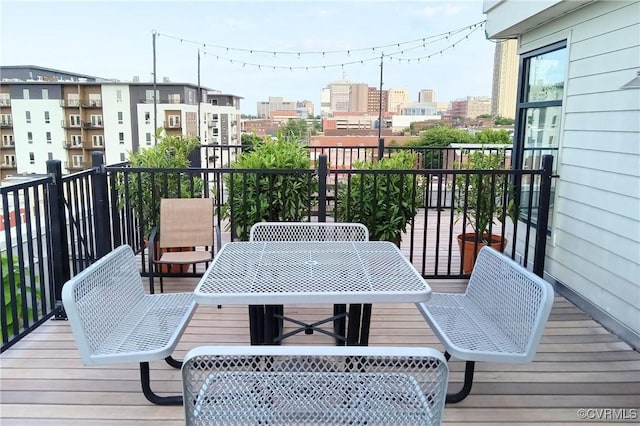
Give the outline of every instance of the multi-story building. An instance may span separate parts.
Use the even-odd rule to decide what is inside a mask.
[[[508,118],[515,118],[518,69],[517,39],[511,39],[497,42],[495,46],[491,106],[491,114],[498,115]]]
[[[281,97],[272,97],[270,96],[268,101],[257,101],[257,116],[260,118],[268,118],[271,111],[296,111],[297,107],[297,101],[295,101]]]
[[[388,91],[388,112],[396,113],[398,112],[398,108],[401,104],[405,104],[410,101],[409,92],[408,88],[389,88]]]
[[[423,103],[428,102],[426,103],[436,102],[435,99],[435,91],[432,89],[421,89],[418,93],[418,101],[419,103]]]
[[[90,168],[91,151],[102,151],[107,164],[126,160],[128,153],[155,142],[156,127],[163,127],[167,134],[199,136],[204,143],[235,143],[240,138],[240,97],[213,93],[208,97],[208,89],[189,84],[161,83],[154,84],[120,82],[33,66],[23,67],[0,67],[2,78],[0,85],[0,178],[23,173],[45,173],[47,159],[62,160],[64,173]],[[208,100],[203,102],[198,106],[198,99]]]
[[[449,114],[456,117],[469,118],[475,118],[481,115],[491,114],[491,97],[481,96],[483,97],[468,97],[451,101]]]
[[[349,112],[368,112],[368,96],[369,88],[367,84],[359,83],[357,84],[353,84],[350,86],[349,107]]]
[[[349,106],[351,87],[352,83],[347,80],[341,80],[329,83],[328,87],[330,95],[330,113],[341,112],[349,112]]]
[[[384,113],[388,111],[388,91],[383,89],[382,94],[382,100],[380,97],[380,90],[373,87],[369,87],[368,90],[367,113],[372,114],[378,114],[380,110]],[[380,108],[380,103],[382,105]]]

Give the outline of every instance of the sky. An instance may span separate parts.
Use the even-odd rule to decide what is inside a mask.
[[[240,110],[246,114],[256,114],[256,102],[277,96],[293,100],[311,100],[319,114],[321,90],[331,82],[344,79],[379,88],[381,56],[383,89],[408,88],[411,101],[416,101],[419,89],[434,89],[436,101],[445,102],[464,96],[491,96],[494,43],[487,39],[481,23],[484,19],[481,0],[457,1],[310,1],[142,1],[49,1],[45,2],[0,0],[0,64],[5,65],[34,65],[131,82],[133,75],[150,82],[153,78],[153,33],[156,32],[156,68],[158,82],[167,77],[173,82],[198,84],[198,52],[200,52],[200,82],[202,86],[243,97]]]

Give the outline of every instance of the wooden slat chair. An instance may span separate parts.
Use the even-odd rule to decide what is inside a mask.
[[[441,353],[431,348],[407,347],[386,347],[266,346],[211,346],[194,348],[187,353],[182,370],[185,419],[186,425],[233,424],[266,424],[345,425],[349,424],[400,425],[439,425],[442,419],[448,374],[448,367]]]
[[[152,231],[150,239],[149,274],[149,282],[150,292],[154,294],[154,278],[157,273],[160,278],[160,292],[163,292],[163,280],[162,265],[193,265],[194,273],[196,264],[211,262],[216,250],[220,250],[221,242],[220,230],[215,226],[213,200],[209,198],[181,198],[179,199],[162,199],[160,206],[160,227]],[[180,249],[180,251],[168,251],[168,249]],[[153,249],[158,242],[158,250]]]
[[[550,284],[508,257],[489,247],[483,247],[478,254],[465,294],[433,293],[429,301],[416,304],[426,320],[445,348],[445,358],[452,356],[466,361],[463,387],[458,393],[447,395],[447,402],[457,403],[470,394],[473,380],[475,361],[518,363],[530,362],[534,357],[553,304],[554,292]]]
[[[131,362],[139,363],[142,389],[145,396],[151,403],[163,405],[181,405],[182,395],[160,396],[151,391],[150,382],[149,361],[165,359],[172,367],[179,368],[183,365],[171,356],[183,332],[194,313],[196,305],[193,293],[146,294],[135,256],[130,246],[124,244],[109,253],[64,284],[62,292],[62,301],[84,365],[107,365]]]
[[[250,229],[250,241],[361,241],[369,241],[368,227],[360,223],[312,222],[257,222]],[[341,335],[345,334],[347,310],[345,304],[336,304],[333,316],[315,323],[311,326],[317,326],[330,321],[334,321],[334,333]],[[272,305],[265,308],[269,311],[263,314],[267,315],[272,309],[281,320],[273,322],[276,329],[272,331],[274,335],[279,335],[282,330],[284,315],[283,305]],[[260,306],[250,306],[250,316],[252,311],[264,308]],[[285,318],[301,326],[306,325],[291,318]],[[336,338],[336,344],[345,344],[342,340]]]

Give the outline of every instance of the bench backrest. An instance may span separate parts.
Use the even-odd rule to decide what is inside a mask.
[[[358,223],[308,222],[258,222],[251,227],[250,234],[250,241],[369,241],[369,232],[365,225]]]
[[[117,327],[119,323],[145,296],[143,285],[134,254],[130,246],[124,245],[112,251],[64,284],[62,292],[62,301],[82,358],[87,365],[92,363],[91,356],[97,353],[105,338]]]
[[[547,282],[508,257],[489,247],[483,247],[477,258],[467,287],[466,296],[478,309],[481,314],[489,317],[492,323],[500,326],[502,332],[515,342],[522,353],[527,354],[530,361],[534,356],[536,348],[539,342],[553,304],[554,292],[552,286]]]
[[[287,346],[211,346],[195,348],[187,353],[182,369],[185,418],[187,425],[217,424],[418,424],[422,425],[441,424],[448,376],[448,368],[444,357],[436,350],[428,348]]]

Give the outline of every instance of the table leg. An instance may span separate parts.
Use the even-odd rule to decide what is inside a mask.
[[[360,341],[360,345],[364,346],[368,346],[369,333],[372,309],[372,304],[363,304],[363,310],[361,322]]]
[[[277,314],[277,315],[281,316],[283,313],[283,305],[264,305],[264,344],[270,345],[274,345],[274,339],[282,334],[282,320],[273,316]]]
[[[355,345],[359,345],[359,334],[361,326],[361,317],[362,305],[358,304],[350,304],[349,307],[349,314],[347,338],[347,345],[351,346]]]
[[[334,320],[334,333],[340,336],[345,336],[346,328],[346,304],[335,304],[333,313],[335,317],[340,316],[342,317]],[[336,346],[344,346],[345,342],[339,339],[335,339]]]
[[[249,311],[250,339],[251,345],[259,345],[264,343],[264,307],[261,305],[249,305]]]

